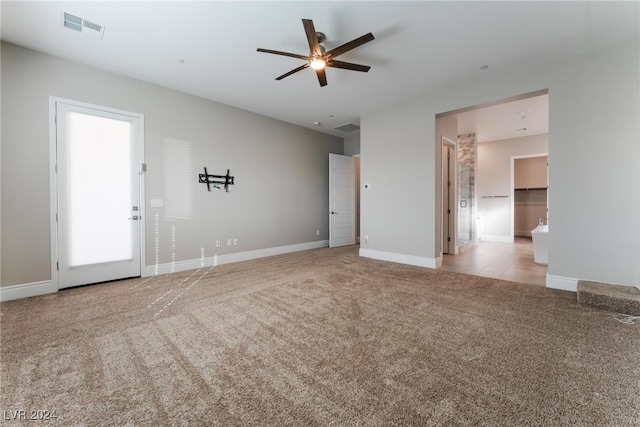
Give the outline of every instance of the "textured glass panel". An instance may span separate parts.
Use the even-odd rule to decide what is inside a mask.
[[[69,165],[68,194],[70,266],[76,266],[132,259],[132,222],[129,218],[132,212],[131,139],[131,126],[129,122],[74,112],[69,112],[68,161]]]
[[[474,168],[464,164],[459,164],[458,187],[458,217],[457,244],[462,245],[468,243],[473,239],[474,185]]]
[[[475,134],[467,134],[458,137],[457,157],[458,165],[458,207],[457,230],[457,245],[461,246],[473,240],[474,236],[474,226],[475,208],[474,204],[475,196],[475,174],[476,152],[476,141]]]

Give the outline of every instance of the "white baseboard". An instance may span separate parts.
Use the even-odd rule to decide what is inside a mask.
[[[360,248],[359,253],[360,256],[374,259],[399,263],[423,267],[430,268],[437,268],[438,261],[437,259],[400,254]]]
[[[501,235],[492,235],[482,234],[481,239],[479,240],[485,241],[500,242],[509,243],[513,243],[514,241],[513,237]]]
[[[165,274],[190,270],[249,260],[265,257],[325,247],[329,244],[328,239],[306,243],[270,248],[249,251],[229,254],[216,255],[199,259],[154,265],[146,266],[143,272],[143,277]]]
[[[547,274],[546,281],[546,287],[556,289],[564,290],[573,292],[577,292],[577,284],[579,279],[552,275]]]
[[[0,287],[0,301],[7,301],[52,293],[56,292],[59,290],[51,280],[45,281]]]
[[[329,244],[328,240],[321,240],[312,242],[250,251],[209,257],[201,259],[184,261],[150,266],[146,266],[142,273],[143,277],[195,269],[208,266],[218,265],[289,253],[325,247]],[[57,292],[58,288],[51,280],[39,282],[0,287],[0,301],[7,301],[35,296]]]

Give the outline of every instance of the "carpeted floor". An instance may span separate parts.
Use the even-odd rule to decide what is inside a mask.
[[[4,425],[279,426],[391,426],[640,426],[640,324],[624,325],[607,312],[577,306],[575,293],[359,258],[356,247],[315,250],[163,276],[123,281],[67,290],[51,295],[1,303],[1,406]],[[56,422],[14,421],[20,409],[29,417],[40,411],[55,411]]]

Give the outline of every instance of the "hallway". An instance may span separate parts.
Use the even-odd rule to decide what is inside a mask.
[[[509,243],[481,241],[457,255],[444,255],[441,269],[445,270],[473,275],[496,278],[516,282],[544,286],[546,282],[547,266],[535,264],[533,254],[533,246],[530,238],[522,237],[516,237],[514,243]]]

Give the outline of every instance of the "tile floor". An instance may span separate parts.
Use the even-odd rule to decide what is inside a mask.
[[[547,270],[547,266],[534,264],[532,238],[516,237],[514,243],[510,243],[479,241],[476,245],[468,248],[457,255],[444,255],[441,269],[451,271],[468,274],[502,279],[522,283],[545,286]]]

